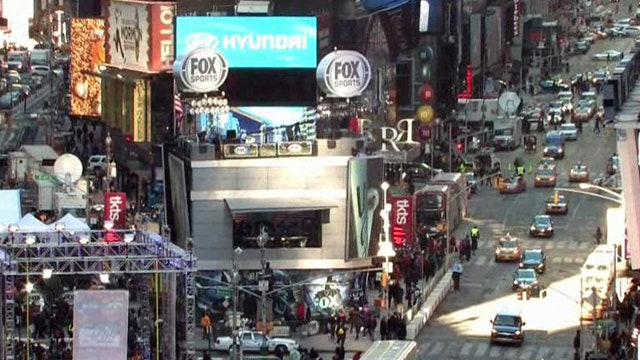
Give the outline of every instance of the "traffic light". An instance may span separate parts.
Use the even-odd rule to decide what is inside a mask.
[[[558,205],[557,204],[559,203],[559,193],[557,190],[554,194],[554,204]]]
[[[456,147],[458,151],[462,151],[463,150],[463,146],[464,146],[462,142],[460,142],[456,144]]]

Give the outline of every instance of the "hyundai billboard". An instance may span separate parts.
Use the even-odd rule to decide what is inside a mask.
[[[184,55],[197,48],[215,48],[227,61],[230,68],[275,68],[296,69],[315,68],[317,64],[317,17],[285,17],[271,16],[267,17],[245,16],[226,17],[222,16],[210,17],[176,17],[176,57]]]

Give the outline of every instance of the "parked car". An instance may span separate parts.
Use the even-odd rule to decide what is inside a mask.
[[[87,169],[90,172],[94,172],[98,171],[105,172],[107,168],[107,160],[106,155],[94,155],[89,158],[88,162]]]
[[[589,175],[589,170],[588,166],[585,165],[580,162],[579,162],[570,169],[569,176],[569,181],[572,182],[588,182],[590,174]]]
[[[261,332],[253,331],[246,331],[238,333],[242,343],[244,352],[259,352],[262,345],[265,341],[269,351],[272,353],[285,355],[295,349],[298,349],[299,345],[295,340],[287,338],[272,338],[268,336],[265,337]],[[233,338],[229,336],[222,337],[218,337],[214,344],[214,349],[220,351],[226,351],[230,352],[233,348]]]

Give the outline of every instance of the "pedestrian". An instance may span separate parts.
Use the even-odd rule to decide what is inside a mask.
[[[383,341],[388,339],[388,334],[387,321],[386,317],[383,316],[381,320],[380,321],[380,336]]]
[[[575,353],[579,353],[580,349],[581,337],[581,330],[579,329],[577,330],[573,340],[573,345],[574,351]]]
[[[603,235],[602,231],[600,227],[597,227],[594,237],[595,237],[596,245],[599,245],[601,242]]]
[[[202,338],[203,340],[208,339],[210,340],[209,335],[210,337],[211,327],[211,320],[207,312],[205,312],[202,317],[200,323],[202,330],[203,335]]]
[[[600,128],[600,124],[602,117],[599,113],[596,117],[594,126],[593,131],[594,132],[600,133],[601,132]]]
[[[474,256],[478,246],[478,242],[480,234],[479,230],[477,226],[478,225],[474,225],[470,232],[471,238],[471,248]]]
[[[336,334],[337,340],[337,344],[342,348],[344,348],[344,344],[346,339],[346,327],[344,323],[345,322],[340,322],[337,327]]]
[[[454,286],[454,290],[458,291],[460,288],[460,279],[463,273],[463,267],[461,263],[459,262],[454,263],[454,264],[452,268],[452,277]]]

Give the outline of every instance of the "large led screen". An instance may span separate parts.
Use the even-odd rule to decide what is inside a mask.
[[[424,33],[441,33],[443,30],[444,20],[444,15],[443,0],[421,0],[419,6],[419,32]]]
[[[312,108],[306,107],[239,107],[237,108],[231,108],[231,114],[238,120],[240,127],[250,133],[259,132],[262,125],[268,128],[276,128],[289,126],[309,122],[315,121],[315,112]]]
[[[101,86],[100,69],[105,61],[105,29],[104,20],[100,19],[80,18],[73,18],[71,22],[70,90],[71,96],[71,114],[81,116],[101,116]]]
[[[212,17],[176,17],[176,57],[183,55],[195,48],[202,47],[214,47],[225,57],[230,68],[315,68],[317,64],[317,19],[313,17],[285,17],[271,16],[257,17],[235,16],[231,17],[219,16]]]

